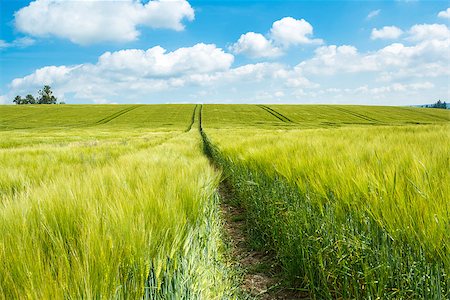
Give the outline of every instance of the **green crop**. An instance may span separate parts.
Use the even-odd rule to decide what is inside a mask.
[[[160,130],[173,130],[186,129],[191,118],[195,105],[44,105],[25,105],[21,106],[0,106],[0,130],[22,129],[65,128],[75,128],[96,127],[100,131],[106,128],[152,128]]]
[[[206,129],[214,158],[224,169],[248,215],[249,230],[256,244],[274,251],[282,265],[287,280],[295,287],[309,289],[316,298],[421,298],[436,299],[450,296],[450,217],[450,178],[449,174],[450,156],[449,125],[440,125],[364,127],[351,127],[331,129],[291,130],[257,130],[253,129],[229,130]]]
[[[223,238],[220,199],[217,190],[221,180],[227,180],[237,202],[245,212],[249,246],[271,253],[281,268],[283,288],[306,291],[314,299],[446,299],[450,297],[450,138],[449,111],[417,108],[321,105],[24,105],[0,107],[0,299],[245,299],[237,286],[236,271],[231,267]]]
[[[233,297],[234,287],[222,258],[223,248],[220,218],[216,191],[219,175],[201,153],[201,140],[195,129],[184,133],[190,124],[194,106],[167,106],[160,116],[161,107],[137,107],[127,113],[136,113],[127,122],[118,118],[125,118],[126,113],[118,116],[114,106],[58,108],[58,115],[68,117],[68,122],[83,124],[79,127],[59,128],[67,125],[61,120],[47,119],[39,113],[24,125],[37,128],[0,131],[0,262],[0,299],[99,299],[221,299]],[[23,111],[18,110],[14,119],[12,107],[1,108],[9,112],[8,121],[2,114],[2,121],[20,127]],[[99,125],[91,125],[106,118],[110,120]],[[167,132],[167,125],[178,130]],[[46,124],[41,128],[36,125],[42,121]],[[87,114],[75,118],[82,111]]]

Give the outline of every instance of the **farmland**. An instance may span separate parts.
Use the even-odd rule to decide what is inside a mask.
[[[305,291],[308,297],[318,299],[350,298],[443,299],[450,297],[450,173],[449,111],[444,110],[392,107],[305,105],[71,105],[28,106],[0,106],[0,298],[59,299],[63,298],[176,299],[241,299],[246,296],[240,289],[240,272],[230,258],[218,189],[223,179],[230,186],[235,205],[244,211],[247,246],[272,253],[282,283],[279,288]]]

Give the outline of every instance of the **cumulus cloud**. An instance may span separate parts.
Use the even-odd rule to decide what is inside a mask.
[[[435,87],[434,83],[428,82],[417,82],[409,84],[395,83],[390,85],[371,88],[366,90],[367,93],[375,94],[376,95],[380,94],[382,95],[393,92],[401,92],[403,93],[412,90],[416,91],[418,90],[422,90],[431,89]]]
[[[231,51],[236,54],[244,54],[248,56],[253,58],[272,57],[276,57],[281,55],[282,53],[281,49],[273,45],[271,40],[266,39],[262,34],[251,32],[242,35],[237,42],[230,47]]]
[[[25,48],[30,46],[34,44],[35,42],[35,40],[31,38],[27,37],[21,37],[23,38],[18,38],[14,40],[11,42],[7,42],[3,40],[0,40],[0,50],[8,48]]]
[[[450,19],[450,8],[447,8],[447,9],[438,13],[438,17]]]
[[[113,53],[107,52],[100,57],[97,66],[102,71],[127,74],[133,74],[146,77],[159,77],[176,76],[180,74],[201,73],[206,73],[228,69],[232,63],[234,59],[233,55],[226,53],[221,49],[212,44],[205,44],[201,43],[191,47],[180,48],[172,52],[167,52],[164,48],[157,46],[144,51],[135,49],[117,51]]]
[[[406,45],[402,43],[394,43],[375,51],[364,53],[360,53],[356,47],[347,45],[338,46],[332,45],[319,47],[315,52],[314,57],[308,60],[302,62],[296,67],[301,68],[304,74],[317,74],[330,76],[336,74],[370,72],[378,74],[378,79],[386,81],[398,78],[429,77],[447,76],[450,72],[447,67],[450,63],[450,39],[448,26],[443,25],[431,24],[413,25],[408,32],[407,40],[414,42],[412,45]]]
[[[78,67],[71,67],[71,68],[64,66],[47,66],[42,68],[38,69],[33,73],[22,78],[18,78],[14,79],[11,83],[11,88],[16,89],[24,86],[49,85],[53,85],[54,83],[58,83],[65,79],[66,75]]]
[[[369,20],[379,15],[381,11],[380,9],[376,9],[378,10],[374,10],[370,12],[369,13],[366,18],[368,20]]]
[[[151,91],[157,91],[185,85],[189,80],[195,81],[196,76],[201,77],[213,73],[229,70],[234,58],[232,54],[226,53],[221,49],[212,44],[198,44],[191,47],[181,48],[168,53],[164,48],[157,46],[146,50],[132,49],[113,52],[107,52],[100,56],[96,64],[83,64],[75,66],[49,66],[41,68],[31,74],[21,78],[14,79],[9,86],[15,92],[26,93],[45,84],[55,86],[65,93],[75,93],[79,98],[88,99],[104,99],[134,90]]]
[[[307,78],[298,73],[292,72],[293,76],[288,78],[285,84],[287,87],[296,88],[317,88],[321,85],[313,82]]]
[[[269,95],[275,99],[290,96],[289,90],[301,88],[306,89],[316,88],[317,84],[313,83],[294,68],[283,64],[267,62],[248,64],[232,68],[234,56],[213,45],[198,44],[191,47],[178,49],[170,52],[159,46],[145,50],[135,49],[107,52],[100,56],[95,64],[84,64],[73,66],[49,66],[41,68],[26,76],[14,79],[9,85],[10,89],[8,97],[12,99],[13,95],[34,92],[44,84],[48,84],[52,86],[59,97],[64,98],[70,102],[75,101],[101,103],[123,102],[168,101],[199,101],[188,97],[217,97],[208,99],[214,101],[258,101]],[[233,90],[240,92],[233,99],[227,98]],[[263,91],[257,95],[253,94],[259,90]]]
[[[423,95],[432,95],[435,88],[434,84],[430,82],[413,82],[411,83],[395,83],[387,85],[381,85],[369,86],[367,84],[353,88],[343,87],[332,87],[319,90],[301,91],[300,97],[310,99],[314,102],[315,99],[327,99],[325,103],[344,103],[350,99],[365,99],[365,103],[392,105],[392,100],[395,99],[404,104],[410,105],[416,103],[424,103],[428,97],[423,97]]]
[[[314,57],[308,60],[302,62],[296,67],[307,73],[319,75],[333,75],[340,72],[349,72],[351,73],[374,69],[374,61],[367,60],[362,63],[362,58],[356,47],[349,45],[342,45],[340,46],[334,45],[318,47],[315,51]]]
[[[313,29],[312,25],[303,19],[298,20],[291,17],[286,17],[274,22],[271,29],[269,34],[275,43],[285,46],[285,47],[293,45],[310,44],[320,44],[324,42],[320,39],[312,39],[311,37],[313,34]]]
[[[419,24],[412,26],[408,33],[409,33],[409,40],[415,41],[432,40],[430,39],[442,40],[446,40],[450,39],[450,30],[446,25],[442,24]]]
[[[89,63],[73,66],[47,66],[23,77],[14,79],[10,84],[10,91],[5,99],[12,99],[13,95],[34,92],[44,84],[50,84],[58,94],[64,97],[66,101],[106,103],[119,102],[195,102],[199,101],[220,102],[271,102],[275,101],[288,102],[293,101],[313,103],[350,103],[393,104],[392,99],[398,104],[424,103],[424,99],[448,97],[448,82],[450,58],[450,39],[445,33],[449,29],[433,24],[414,25],[404,32],[405,39],[373,51],[361,51],[351,45],[327,45],[318,47],[311,58],[306,59],[293,66],[275,62],[263,62],[238,66],[233,66],[234,56],[215,45],[201,44],[169,51],[159,46],[145,50],[133,49],[103,53],[93,65]],[[261,36],[266,41],[271,41],[275,45],[267,36]]]
[[[399,28],[395,26],[384,26],[383,28],[379,29],[376,28],[372,29],[371,35],[371,39],[375,40],[376,39],[396,39],[400,37],[403,33],[403,31]]]
[[[165,28],[179,31],[184,29],[183,20],[193,21],[194,17],[194,10],[186,0],[151,0],[145,4],[137,0],[116,0],[106,1],[102,0],[80,1],[36,0],[15,13],[15,26],[18,31],[37,37],[54,36],[67,39],[78,44],[87,44],[112,41],[117,42],[124,42],[136,40],[140,33],[137,27],[144,26],[155,28]]]
[[[234,54],[243,54],[253,58],[274,57],[282,55],[284,51],[291,46],[295,46],[305,44],[321,44],[324,42],[320,39],[312,39],[313,29],[312,25],[303,19],[298,20],[291,17],[286,17],[274,22],[266,36],[259,33],[249,32],[242,34],[238,41],[229,48]]]

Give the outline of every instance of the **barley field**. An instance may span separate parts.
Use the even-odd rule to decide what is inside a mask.
[[[196,130],[187,131],[193,120],[194,105],[187,106],[125,107],[28,107],[22,110],[11,107],[1,108],[0,157],[0,262],[0,298],[7,299],[94,299],[182,299],[206,299],[223,298],[232,293],[224,265],[220,263],[221,235],[215,190],[220,179],[201,152],[201,141]]]
[[[233,130],[220,128],[217,113],[221,110],[205,106],[204,127],[212,156],[220,164],[238,196],[239,204],[246,210],[249,232],[256,246],[274,251],[289,285],[309,291],[314,298],[373,299],[377,298],[442,299],[449,296],[450,250],[450,168],[450,138],[449,113],[443,110],[442,114],[410,108],[391,108],[331,106],[283,106],[260,107],[285,126],[277,128],[250,126]],[[230,109],[228,118],[243,119]]]
[[[0,299],[253,299],[241,290],[242,272],[234,263],[226,234],[219,186],[225,182],[231,186],[235,204],[244,211],[248,246],[272,253],[285,289],[303,291],[311,299],[448,299],[450,294],[450,114],[448,110],[389,107],[312,105],[52,105],[0,106]]]

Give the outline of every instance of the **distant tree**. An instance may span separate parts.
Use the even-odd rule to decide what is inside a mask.
[[[21,96],[18,95],[14,98],[13,103],[16,103],[14,104],[19,105],[23,104],[23,100]]]
[[[57,104],[57,98],[54,96],[50,86],[46,85],[45,85],[42,90],[39,90],[39,96],[36,100],[33,96],[33,95],[29,94],[24,98],[23,98],[19,95],[18,95],[14,98],[13,103],[18,104],[16,105],[29,104]],[[60,102],[60,104],[64,104],[64,102]]]
[[[28,94],[25,99],[24,101],[25,103],[23,104],[36,104],[36,101],[34,97],[30,94]]]
[[[43,89],[38,92],[40,96],[39,97],[37,103],[40,104],[56,104],[57,102],[57,98],[54,96],[50,86],[46,85],[45,85]]]
[[[438,101],[430,106],[430,108],[446,109],[447,109],[447,105],[445,101],[441,102],[443,101],[439,100]]]

